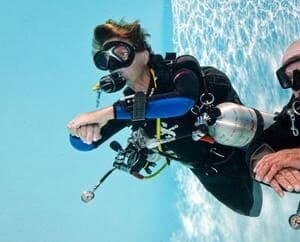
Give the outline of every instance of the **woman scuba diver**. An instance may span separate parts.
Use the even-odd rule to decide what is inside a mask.
[[[210,120],[202,117],[218,115],[214,107],[225,102],[241,104],[240,100],[226,75],[222,72],[212,67],[201,67],[192,56],[184,56],[176,58],[172,55],[167,55],[165,59],[161,56],[154,54],[146,40],[149,34],[145,32],[137,21],[130,23],[109,20],[105,23],[97,26],[94,33],[94,62],[97,68],[110,71],[110,74],[102,78],[99,84],[95,89],[113,92],[120,90],[126,83],[127,87],[124,91],[125,97],[117,101],[108,107],[79,115],[69,122],[70,140],[72,145],[79,150],[91,150],[96,148],[123,128],[131,126],[134,132],[142,133],[142,136],[159,141],[157,147],[146,148],[144,147],[132,148],[141,150],[147,154],[157,152],[164,155],[169,159],[177,160],[189,167],[208,191],[229,208],[243,215],[250,216],[259,216],[262,204],[262,195],[260,185],[254,182],[250,175],[245,159],[246,152],[238,147],[231,147],[214,142],[205,135],[207,133],[206,124],[210,124]],[[143,161],[143,166],[134,167],[137,171],[144,168],[150,172],[150,163]],[[146,159],[147,155],[140,155],[138,160]],[[169,142],[159,142],[165,139]]]

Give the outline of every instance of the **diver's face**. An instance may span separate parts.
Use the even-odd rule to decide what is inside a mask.
[[[285,73],[290,80],[291,80],[292,86],[298,86],[299,86],[300,82],[299,78],[300,72],[300,40],[297,40],[287,49],[283,57],[283,64],[286,64]],[[300,91],[299,87],[295,88],[293,88],[293,93],[295,97],[300,97]],[[287,63],[291,62],[291,64],[288,64]]]
[[[148,60],[148,52],[149,51],[145,50],[143,51],[135,52],[132,60],[130,64],[124,67],[122,67],[112,70],[109,71],[114,72],[119,72],[127,81],[127,85],[132,88],[133,87],[136,80],[140,77],[147,66]],[[128,44],[132,46],[134,46],[128,40],[114,37],[115,38],[111,38],[104,43],[103,46],[108,45],[111,43],[120,41]],[[119,54],[126,57],[131,54],[127,53],[124,49],[123,52]]]
[[[123,40],[115,38],[113,39],[109,39],[111,40],[105,42],[101,50],[95,53],[94,58],[94,62],[97,68],[101,70],[108,70],[112,72],[122,68],[127,67],[131,65],[135,56],[136,51],[134,46],[130,43],[124,40]]]
[[[292,84],[294,85],[294,81],[295,82],[299,83],[300,82],[299,78],[300,66],[300,55],[299,57],[299,61],[296,62],[291,64],[292,65],[287,66],[286,71],[285,70],[286,75],[290,78]],[[300,89],[296,90],[294,89],[292,90],[295,97],[300,97]]]

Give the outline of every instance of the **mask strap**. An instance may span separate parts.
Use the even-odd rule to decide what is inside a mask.
[[[297,69],[293,71],[293,80],[292,89],[296,91],[298,91],[300,88],[300,70]]]

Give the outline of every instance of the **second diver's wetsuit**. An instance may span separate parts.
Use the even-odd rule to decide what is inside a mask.
[[[194,141],[191,136],[192,131],[196,130],[195,123],[198,117],[190,111],[194,105],[199,103],[200,96],[203,92],[204,87],[203,80],[200,80],[199,73],[195,73],[196,70],[183,65],[179,68],[171,70],[163,61],[161,56],[156,55],[151,57],[149,67],[155,71],[157,78],[152,78],[147,94],[147,99],[146,112],[145,116],[146,120],[143,126],[146,133],[150,138],[154,138],[157,130],[156,123],[156,118],[160,118],[160,134],[162,139],[167,136],[178,137],[185,137],[162,145],[165,152],[171,153],[177,157],[182,163],[188,165],[192,171],[198,178],[207,190],[215,196],[221,202],[238,213],[249,216],[259,216],[262,203],[261,187],[252,180],[247,166],[245,162],[245,153],[242,149],[229,147],[215,143],[213,144],[201,141]],[[115,119],[108,122],[101,131],[102,136],[101,140],[90,145],[82,143],[80,139],[70,136],[71,142],[74,147],[81,150],[89,150],[97,147],[118,131],[131,124],[132,110],[132,98],[118,101],[114,105]],[[240,103],[239,98],[226,75],[220,71],[212,67],[201,67],[205,78],[205,88],[215,96],[214,106],[224,102],[229,102]]]
[[[293,134],[291,118],[288,114],[292,109],[292,103],[296,100],[293,95],[289,102],[277,116],[275,119],[275,123],[267,129],[251,143],[247,150],[246,161],[249,166],[251,172],[255,166],[255,162],[259,161],[264,155],[275,152],[285,149],[300,148],[300,116],[294,113],[295,119],[294,124],[294,128],[299,132],[297,136]],[[251,175],[254,176],[254,174]]]

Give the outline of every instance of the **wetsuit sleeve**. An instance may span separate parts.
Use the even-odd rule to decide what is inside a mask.
[[[191,70],[187,69],[180,69],[174,74],[173,78],[173,83],[174,87],[173,90],[165,93],[157,94],[153,95],[147,99],[145,119],[166,118],[175,117],[183,115],[188,112],[195,103],[199,97],[199,82],[197,76]],[[132,97],[128,97],[124,100],[120,100],[114,104],[115,119],[131,119],[132,116],[133,96]]]
[[[111,120],[102,128],[101,132],[102,138],[98,141],[91,144],[87,144],[83,142],[82,141],[81,139],[75,136],[70,135],[69,137],[71,145],[76,149],[82,151],[88,151],[92,150],[96,148],[106,141],[108,139],[125,127],[129,125],[128,124],[127,121],[115,120]]]

